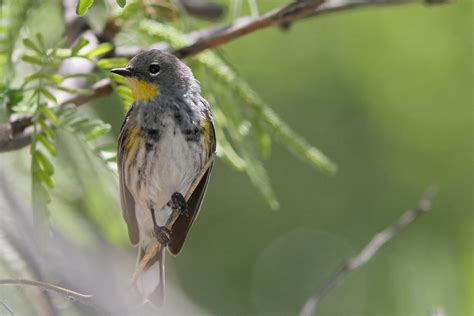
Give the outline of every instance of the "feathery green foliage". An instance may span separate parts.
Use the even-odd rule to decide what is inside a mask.
[[[57,154],[57,149],[55,144],[56,128],[63,128],[81,136],[86,143],[90,143],[110,130],[110,125],[98,120],[93,120],[77,115],[75,109],[65,104],[59,104],[53,91],[63,91],[73,94],[87,94],[91,92],[86,89],[73,89],[62,85],[67,78],[80,77],[84,75],[80,73],[70,74],[66,76],[58,74],[58,67],[69,58],[85,58],[99,67],[103,64],[114,63],[107,59],[97,61],[95,57],[108,53],[113,47],[107,42],[89,50],[84,49],[88,44],[87,40],[81,39],[70,48],[47,48],[41,34],[36,34],[35,38],[23,38],[23,44],[27,51],[20,58],[25,62],[36,68],[34,72],[24,77],[20,91],[24,91],[27,101],[12,107],[12,111],[20,113],[31,113],[33,125],[32,143],[30,147],[33,203],[37,213],[43,213],[42,216],[48,216],[47,204],[51,201],[49,191],[56,186],[53,178],[54,170],[54,164],[52,160]],[[109,165],[115,156],[90,144],[92,150]]]
[[[89,9],[93,4],[95,0],[78,0],[77,3],[76,8],[76,12],[79,16],[83,16]],[[121,8],[125,7],[126,3],[126,0],[116,0],[116,2]]]
[[[192,66],[198,69],[197,74],[204,72],[208,74],[205,81],[208,85],[212,79],[212,94],[226,97],[215,98],[217,102],[213,103],[213,108],[216,113],[216,124],[219,132],[232,138],[230,142],[223,136],[218,140],[218,154],[238,170],[244,170],[252,182],[260,191],[272,208],[278,208],[278,202],[271,188],[269,178],[263,166],[263,158],[268,157],[271,146],[271,135],[297,156],[301,158],[312,166],[327,173],[332,174],[336,171],[335,165],[319,150],[311,145],[291,129],[258,95],[233,69],[214,52],[206,51],[192,58]],[[181,47],[188,44],[184,34],[174,27],[150,20],[145,20],[139,23],[139,29],[150,36],[153,40],[169,42],[173,47]],[[254,149],[257,145],[260,150],[260,155],[256,154]],[[208,87],[204,85],[205,93],[207,92]],[[240,102],[232,101],[236,99]]]
[[[88,89],[72,88],[64,84],[70,78],[82,77],[92,84],[101,78],[109,78],[122,101],[124,109],[128,109],[134,100],[123,78],[109,73],[111,68],[124,66],[129,60],[120,57],[108,56],[114,49],[114,43],[103,42],[90,49],[88,40],[80,38],[70,47],[58,42],[55,48],[47,48],[41,35],[23,37],[22,43],[25,50],[20,59],[34,70],[24,77],[19,88],[5,83],[0,86],[0,105],[11,113],[28,113],[32,115],[33,129],[31,151],[31,165],[34,200],[45,207],[51,199],[49,192],[54,186],[54,158],[57,152],[55,141],[57,127],[66,130],[80,138],[97,157],[115,170],[115,151],[109,146],[95,140],[108,132],[110,128],[108,124],[80,114],[73,106],[69,106],[62,100],[57,100],[56,92],[61,91],[74,95],[91,93]],[[335,167],[327,157],[294,132],[222,58],[215,52],[207,51],[190,59],[190,64],[199,79],[206,83],[203,87],[203,94],[209,99],[215,114],[218,148],[218,156],[237,170],[245,172],[251,181],[274,210],[279,207],[263,162],[271,155],[272,139],[276,139],[297,156],[317,168],[328,173],[334,173]],[[178,8],[135,0],[129,2],[117,0],[118,7],[109,9],[111,17],[128,23],[127,34],[132,34],[149,45],[157,41],[167,41],[174,49],[189,44],[179,23],[174,22]],[[95,65],[95,72],[89,73],[59,74],[59,66],[71,58],[82,58]],[[10,41],[7,46],[3,45],[1,53],[5,64],[9,64],[16,44]],[[94,2],[93,0],[78,0],[76,8],[77,15],[84,15]],[[29,2],[22,0],[17,4],[17,9],[24,17]],[[19,33],[5,35],[1,32],[12,27],[1,27],[0,32],[1,39],[19,35]],[[47,213],[47,208],[43,207],[43,213]]]

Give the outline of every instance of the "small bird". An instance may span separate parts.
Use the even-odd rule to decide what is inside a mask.
[[[179,254],[191,226],[196,218],[207,188],[216,148],[216,140],[212,113],[208,102],[202,97],[199,82],[195,79],[191,69],[173,55],[157,50],[150,50],[139,54],[132,58],[126,67],[111,69],[113,73],[124,76],[133,94],[135,101],[126,115],[118,140],[118,167],[120,182],[121,205],[131,243],[139,247],[138,262],[142,259],[148,247],[158,242],[162,245],[136,280],[134,286],[141,297],[156,306],[162,305],[164,298],[164,251],[165,247],[173,255]]]

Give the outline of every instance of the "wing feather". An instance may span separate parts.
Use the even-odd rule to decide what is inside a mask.
[[[188,233],[198,214],[205,194],[206,192],[213,164],[212,162],[187,202],[189,214],[189,217],[181,216],[177,219],[172,228],[171,239],[168,248],[171,254],[178,255],[183,245]],[[216,149],[216,143],[215,132],[212,114],[209,105],[205,99],[201,97],[201,101],[205,107],[207,119],[210,125],[209,135],[207,135],[209,143],[209,152],[208,157],[213,159]]]
[[[124,171],[125,165],[125,150],[124,145],[126,141],[128,134],[127,122],[130,114],[133,109],[133,106],[127,113],[125,120],[123,124],[119,135],[117,161],[118,165],[121,205],[123,213],[123,218],[127,224],[129,237],[130,241],[133,245],[137,245],[139,241],[139,231],[137,219],[135,213],[135,202],[133,197],[127,187],[125,181],[124,177],[125,177]]]
[[[187,202],[188,205],[189,217],[181,216],[177,219],[172,228],[171,238],[170,242],[168,246],[169,251],[174,255],[178,255],[183,245],[189,231],[197,216],[199,212],[200,207],[207,188],[209,179],[211,173],[212,163]]]

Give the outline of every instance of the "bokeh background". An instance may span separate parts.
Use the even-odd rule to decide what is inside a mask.
[[[230,168],[220,159],[216,163],[201,213],[180,256],[167,259],[167,279],[170,289],[166,315],[187,304],[193,307],[178,312],[185,314],[242,315],[295,315],[308,297],[342,261],[356,253],[377,232],[394,221],[407,209],[415,205],[423,191],[432,183],[438,184],[441,190],[430,213],[422,217],[382,250],[366,265],[354,272],[321,303],[318,315],[427,315],[438,306],[449,315],[474,315],[473,100],[473,9],[471,0],[459,0],[447,5],[433,6],[414,5],[368,8],[331,14],[299,22],[286,31],[276,28],[259,31],[220,48],[225,57],[275,111],[297,131],[337,163],[339,170],[333,177],[318,173],[275,143],[266,165],[281,207],[273,212],[244,175]],[[125,226],[121,219],[116,176],[86,155],[68,134],[60,134],[59,139],[69,150],[59,154],[56,176],[59,188],[51,206],[51,220],[57,230],[76,245],[95,252],[103,242],[130,258],[125,262],[108,262],[105,268],[121,266],[131,274],[135,250],[128,243]],[[29,201],[29,158],[26,150],[0,155],[0,168],[20,200]],[[111,123],[116,138],[124,113],[117,97],[112,95],[80,110]],[[18,297],[19,289],[0,288],[0,300],[17,309],[19,315],[32,312]],[[286,2],[258,1],[260,11],[264,12]],[[54,24],[58,14],[45,5],[44,12]],[[73,313],[67,302],[62,302],[64,313]],[[249,12],[244,0],[242,14]]]

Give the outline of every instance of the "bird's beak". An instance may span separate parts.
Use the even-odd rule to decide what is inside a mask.
[[[132,68],[128,67],[124,68],[115,68],[111,70],[111,72],[122,76],[125,77],[129,77],[133,76],[133,73]]]

